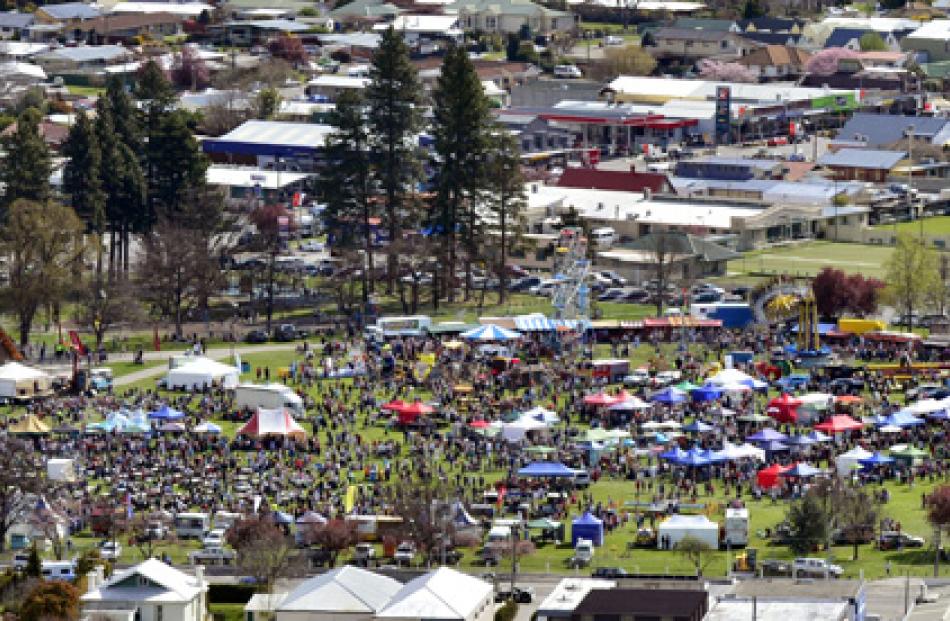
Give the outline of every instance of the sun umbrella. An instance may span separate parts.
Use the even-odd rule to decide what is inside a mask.
[[[703,456],[710,460],[710,462],[717,463],[727,461],[730,459],[724,452],[720,451],[716,451],[709,449],[703,450]]]
[[[682,403],[686,400],[686,396],[680,391],[671,387],[655,393],[648,398],[654,403],[669,404],[669,405]]]
[[[787,439],[786,435],[771,428],[767,428],[747,437],[746,440],[750,442],[757,443],[776,441],[783,441]]]
[[[711,431],[715,428],[713,426],[699,420],[694,420],[693,422],[683,427],[684,431],[692,433],[706,433]]]
[[[460,336],[466,340],[490,342],[491,341],[506,341],[515,340],[521,337],[520,333],[516,331],[507,329],[493,324],[487,324],[462,333]]]

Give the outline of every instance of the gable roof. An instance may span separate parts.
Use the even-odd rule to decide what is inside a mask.
[[[637,616],[637,615],[679,618],[701,618],[706,612],[708,605],[708,597],[705,591],[698,590],[630,589],[592,589],[574,610],[574,615],[580,617],[603,615]]]
[[[881,150],[854,148],[845,148],[833,153],[830,152],[819,158],[818,164],[824,166],[871,169],[890,170],[907,155],[902,151]]]
[[[123,47],[118,45],[103,45],[101,46],[91,46],[63,47],[52,50],[36,57],[39,61],[64,60],[79,63],[97,61],[110,61],[124,56],[131,55],[130,51]]]
[[[0,13],[0,28],[24,29],[34,22],[34,16],[29,13],[11,12]]]
[[[99,601],[120,600],[184,602],[190,602],[207,588],[194,577],[178,570],[156,559],[152,558],[124,571],[115,574],[98,588],[82,596],[82,601]],[[136,576],[144,577],[150,584],[146,586],[128,586],[123,583]]]
[[[865,34],[875,32],[869,29],[847,28],[835,28],[828,37],[825,42],[824,48],[839,47],[844,47],[851,41],[855,39],[859,39]]]
[[[281,612],[367,613],[371,615],[383,608],[402,587],[400,583],[392,578],[353,566],[348,565],[313,577],[305,581],[287,595],[276,609]]]
[[[653,192],[659,192],[668,191],[670,187],[666,175],[654,173],[643,173],[570,167],[565,169],[557,183],[558,187],[585,188],[620,191],[641,192],[645,189],[649,189]]]
[[[390,603],[377,614],[377,618],[422,619],[439,619],[444,621],[469,618],[487,600],[491,598],[493,586],[477,578],[446,567],[441,567],[436,570],[415,578],[400,589],[393,597]]]
[[[840,130],[836,136],[836,140],[853,140],[856,135],[864,136],[868,145],[872,147],[891,144],[904,139],[904,131],[913,125],[915,139],[924,139],[934,144],[942,145],[950,140],[950,119],[935,117],[922,117],[899,115],[888,115],[868,113],[855,113]]]
[[[787,33],[796,28],[801,28],[806,22],[802,20],[791,18],[783,18],[767,16],[750,19],[742,19],[737,22],[739,26],[743,31],[748,31],[750,27],[757,31],[766,31],[774,33]]]
[[[737,22],[727,19],[694,18],[688,17],[683,17],[676,20],[673,26],[675,28],[691,29],[713,31],[726,32],[731,30],[737,26]]]
[[[455,3],[444,8],[445,13],[454,12],[458,14],[462,12],[475,13],[489,12],[500,15],[510,15],[527,16],[546,15],[550,17],[562,17],[572,15],[568,12],[552,9],[527,0],[457,0]]]
[[[802,66],[806,64],[810,58],[811,54],[799,48],[782,45],[768,45],[754,51],[743,58],[739,59],[738,63],[748,66],[774,66],[791,65]]]
[[[69,3],[44,5],[38,9],[54,19],[60,20],[79,19],[91,19],[97,17],[101,14],[98,9],[90,5],[80,2],[71,2]]]
[[[943,19],[930,21],[911,33],[907,35],[907,38],[916,39],[929,39],[941,41],[945,41],[950,40],[950,19]]]
[[[749,31],[741,33],[742,38],[761,43],[777,45],[789,45],[798,42],[802,36],[801,34]]]
[[[689,40],[712,41],[720,41],[726,39],[737,38],[736,34],[730,31],[724,30],[705,30],[674,27],[664,27],[656,30],[654,33],[654,39],[672,39]]]
[[[640,237],[630,243],[620,245],[623,249],[650,252],[654,252],[661,242],[669,254],[682,256],[696,256],[705,261],[724,261],[738,258],[740,255],[720,245],[706,241],[696,235],[678,232],[655,232]]]
[[[94,31],[99,34],[105,34],[130,29],[135,29],[167,24],[177,24],[182,22],[182,17],[166,13],[152,13],[148,14],[122,13],[99,17],[84,21],[73,28],[79,31]]]

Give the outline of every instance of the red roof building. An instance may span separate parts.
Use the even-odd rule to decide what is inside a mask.
[[[654,193],[670,192],[672,189],[666,175],[657,173],[644,173],[621,171],[602,170],[587,168],[566,168],[558,181],[557,186],[562,187],[617,191],[642,192],[647,189]]]

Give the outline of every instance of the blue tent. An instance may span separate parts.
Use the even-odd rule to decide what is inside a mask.
[[[760,443],[760,448],[768,452],[778,452],[785,451],[789,450],[789,447],[781,441],[777,440],[772,440]]]
[[[707,385],[695,389],[690,392],[690,396],[694,402],[702,402],[713,401],[717,399],[722,395],[722,391],[714,386]]]
[[[702,450],[697,448],[692,448],[684,454],[681,458],[674,460],[674,463],[681,466],[696,467],[700,467],[710,465],[711,461],[704,455]]]
[[[287,513],[275,510],[273,513],[273,517],[274,521],[278,524],[285,525],[294,524],[295,521],[293,516]]]
[[[655,393],[649,397],[649,401],[665,404],[676,404],[686,402],[686,395],[681,391],[674,388],[668,388]]]
[[[878,423],[882,426],[890,425],[903,428],[921,425],[926,422],[922,419],[916,417],[913,413],[906,410],[899,410],[884,418]]]
[[[661,459],[670,460],[675,462],[685,457],[686,453],[677,446],[660,454],[659,456]]]
[[[927,418],[936,421],[946,421],[950,420],[950,413],[945,410],[941,410],[943,411],[934,412],[926,414]]]
[[[755,434],[751,435],[746,438],[747,441],[755,443],[763,443],[775,441],[783,441],[787,439],[787,436],[771,428],[766,428]]]
[[[783,472],[780,476],[790,477],[807,478],[812,477],[820,473],[820,470],[806,463],[799,462],[795,464],[795,466]]]
[[[807,435],[808,438],[813,440],[818,443],[826,442],[831,441],[831,437],[821,432],[821,431],[814,430]]]
[[[879,452],[875,452],[871,457],[858,460],[861,465],[867,467],[871,467],[892,464],[895,460],[888,456],[884,455]]]
[[[791,446],[809,446],[817,443],[817,440],[805,435],[795,435],[797,436],[792,436],[783,441],[784,443]]]
[[[491,324],[487,324],[462,333],[461,338],[474,341],[505,341],[514,340],[520,338],[521,334],[516,331],[507,329]]]
[[[793,374],[782,377],[775,383],[782,388],[783,392],[787,392],[790,393],[796,390],[807,388],[809,376],[805,374]]]
[[[694,420],[693,422],[683,427],[683,431],[691,433],[706,433],[711,431],[715,428],[713,426],[699,420]]]
[[[182,412],[170,407],[165,403],[161,408],[148,414],[148,418],[157,420],[172,421],[176,421],[185,418],[185,414]]]
[[[595,546],[602,546],[604,534],[603,521],[593,515],[589,512],[585,512],[584,514],[572,521],[571,542],[572,547],[576,547],[578,539],[587,539],[592,541]]]
[[[709,449],[707,449],[702,452],[702,455],[712,463],[719,463],[724,462],[730,460],[720,451],[716,451]]]
[[[576,472],[559,462],[532,462],[526,467],[519,469],[518,476],[525,477],[547,478],[564,477],[574,477]]]

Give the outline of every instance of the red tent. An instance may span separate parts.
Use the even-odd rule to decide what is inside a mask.
[[[395,399],[380,406],[381,409],[385,410],[396,411],[400,411],[408,405],[403,400],[399,399]]]
[[[797,413],[796,408],[802,404],[801,400],[795,398],[784,392],[780,397],[771,400],[768,404],[767,413],[780,423],[793,423],[797,422]]]
[[[237,435],[245,435],[256,438],[271,436],[288,436],[301,441],[305,439],[307,433],[293,418],[288,409],[267,409],[259,408],[248,422],[237,431]]]
[[[588,405],[603,406],[608,406],[619,402],[617,397],[610,395],[605,392],[601,392],[596,394],[585,396],[583,400],[584,404]]]
[[[489,427],[489,422],[484,420],[478,419],[480,420],[474,420],[469,423],[469,427],[476,429],[483,429]]]
[[[775,464],[757,472],[756,477],[758,486],[763,489],[769,489],[778,485],[780,476],[784,472],[790,468],[779,464]]]
[[[416,401],[410,404],[405,404],[401,407],[395,410],[398,415],[398,422],[401,424],[413,424],[420,415],[435,412],[434,408],[425,404],[420,401]]]
[[[834,415],[827,420],[815,426],[815,429],[826,433],[833,434],[849,431],[854,431],[863,429],[863,424],[846,415]]]

